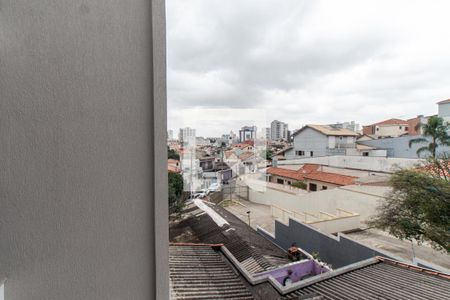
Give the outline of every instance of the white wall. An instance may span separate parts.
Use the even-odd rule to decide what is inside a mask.
[[[278,166],[285,165],[313,163],[336,167],[345,168],[364,170],[368,170],[376,172],[392,172],[398,168],[411,168],[424,161],[419,159],[397,158],[373,157],[351,156],[327,156],[325,157],[290,159],[282,161],[278,161]]]
[[[380,136],[386,136],[397,137],[404,134],[408,132],[409,131],[405,130],[405,127],[407,127],[407,124],[403,125],[388,125],[376,126],[375,133],[375,135]]]
[[[333,234],[331,233],[344,232],[361,228],[360,219],[360,215],[356,215],[342,218],[335,219],[316,222],[310,223],[308,224],[323,232]]]
[[[335,214],[337,208],[360,214],[362,221],[366,220],[374,213],[378,203],[382,197],[370,193],[371,186],[367,188],[369,193],[362,193],[359,191],[351,191],[345,187],[329,190],[314,192],[303,195],[296,195],[268,188],[263,192],[258,192],[250,189],[249,194],[249,200],[256,203],[268,205],[274,205],[289,210],[300,212],[306,212],[315,213],[321,211],[328,213]]]

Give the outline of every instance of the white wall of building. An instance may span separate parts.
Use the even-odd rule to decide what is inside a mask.
[[[343,187],[330,190],[320,191],[303,195],[296,195],[267,187],[266,192],[260,192],[250,189],[249,196],[249,200],[256,203],[267,205],[274,205],[289,210],[299,212],[319,213],[320,211],[332,214],[336,214],[336,209],[342,209],[360,214],[361,221],[364,221],[374,214],[377,206],[384,193],[390,190],[384,187],[383,188],[367,186],[363,188],[359,187]]]
[[[380,136],[385,136],[398,137],[398,136],[406,134],[408,132],[407,128],[407,124],[403,125],[377,125],[375,129],[375,135]]]
[[[342,168],[365,170],[377,172],[392,172],[399,168],[412,168],[424,161],[420,159],[397,158],[375,157],[351,156],[327,156],[325,157],[318,157],[298,159],[289,159],[282,161],[278,161],[278,166],[286,165],[311,163]]]

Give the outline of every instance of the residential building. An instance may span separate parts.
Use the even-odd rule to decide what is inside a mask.
[[[173,140],[174,136],[174,134],[173,130],[169,129],[168,131],[167,129],[167,139],[169,140]]]
[[[437,103],[438,105],[438,116],[444,119],[444,121],[450,124],[450,99],[446,100],[444,100]]]
[[[184,128],[180,128],[179,133],[179,140],[183,147],[194,146],[195,146],[196,140],[196,131],[194,128],[186,127]]]
[[[360,125],[355,122],[356,121],[353,121],[349,122],[344,122],[340,123],[340,122],[328,125],[331,127],[341,129],[347,129],[357,133],[360,131]]]
[[[288,140],[288,124],[285,123],[277,120],[275,120],[271,122],[271,134],[270,136],[271,140],[275,141],[280,140]]]
[[[322,170],[322,166],[313,164],[306,164],[297,170],[285,169],[286,168],[271,167],[266,170],[267,176],[266,181],[286,185],[291,185],[296,182],[305,182],[307,191],[315,192],[315,191],[331,189],[336,187],[354,184],[358,177],[336,173],[327,172]]]
[[[307,125],[295,132],[293,136],[294,141],[293,144],[293,148],[290,152],[286,153],[286,156],[303,157],[316,157],[343,154],[346,155],[346,149],[352,149],[356,148],[356,140],[357,134],[351,130],[340,128],[336,128],[326,125]]]
[[[271,128],[269,127],[264,127],[266,128],[262,128],[261,133],[261,138],[265,139],[266,141],[270,141],[271,139]]]
[[[413,159],[418,158],[417,151],[420,148],[427,145],[427,143],[431,141],[429,137],[423,137],[429,141],[426,143],[422,143],[412,144],[410,148],[409,143],[412,139],[416,139],[422,136],[412,135],[408,135],[406,136],[388,138],[376,139],[358,140],[358,145],[364,145],[378,149],[383,149],[386,151],[387,157],[392,158],[406,158]],[[437,154],[439,155],[450,151],[450,147],[442,145],[437,148]],[[423,158],[427,157],[431,153],[423,152],[420,157]]]
[[[403,120],[399,119],[389,119],[384,121],[365,126],[363,126],[363,134],[367,135],[371,135],[375,136],[379,138],[384,137],[396,137],[408,134],[409,130],[409,126],[408,121]]]
[[[421,126],[422,124],[426,124],[429,118],[422,115],[418,115],[417,117],[413,118],[407,120],[408,126],[408,135],[413,136],[422,135],[422,130]]]
[[[179,160],[173,159],[168,159],[168,172],[176,173],[180,173],[182,172],[181,168],[181,164]]]
[[[257,136],[257,127],[255,126],[243,126],[239,132],[239,140],[241,143],[247,141],[251,140],[255,140]]]

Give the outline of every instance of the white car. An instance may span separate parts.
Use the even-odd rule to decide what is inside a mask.
[[[204,199],[202,198],[206,197],[206,193],[202,192],[194,194],[194,199]]]
[[[220,191],[220,186],[216,183],[214,183],[212,184],[208,187],[208,189],[210,192]]]

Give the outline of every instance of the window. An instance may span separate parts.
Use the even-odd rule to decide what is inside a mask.
[[[317,184],[311,183],[309,185],[309,190],[312,191],[317,191]]]
[[[405,131],[408,131],[409,128],[407,127],[405,127]]]
[[[379,128],[377,126],[376,131],[379,131]]]
[[[299,150],[301,151],[296,151],[296,155],[299,156],[305,156],[305,151]]]
[[[310,151],[310,156],[313,157],[314,156],[314,152],[312,151]]]
[[[284,184],[284,180],[279,178],[277,180],[278,185],[279,184]]]
[[[286,182],[289,184],[287,185],[291,185],[291,181]]]
[[[364,152],[363,151],[362,156],[364,156],[368,157],[369,156],[369,152]]]
[[[326,186],[322,186],[322,190],[327,190],[329,188]]]
[[[400,131],[402,128],[402,126],[399,126]]]

